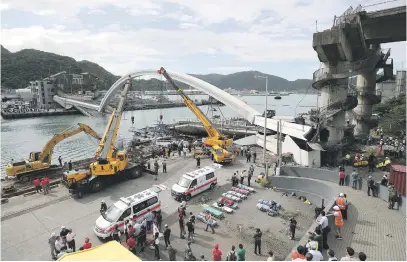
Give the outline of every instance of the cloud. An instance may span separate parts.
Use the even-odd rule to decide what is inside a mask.
[[[95,15],[93,14],[101,15],[105,15],[107,14],[106,11],[104,11],[100,9],[91,9],[93,10],[89,10],[88,13],[90,15]]]
[[[218,72],[224,74],[228,74],[237,72],[242,71],[247,71],[254,70],[250,67],[244,66],[218,66],[220,67],[215,67],[209,68],[209,71]]]

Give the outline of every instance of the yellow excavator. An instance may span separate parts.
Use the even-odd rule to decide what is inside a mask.
[[[64,183],[71,193],[81,198],[86,191],[95,192],[99,191],[111,182],[109,179],[114,179],[122,177],[126,177],[131,179],[136,178],[142,175],[142,171],[144,166],[140,163],[136,164],[130,164],[128,153],[125,151],[120,151],[115,147],[115,143],[120,125],[122,114],[127,96],[127,94],[131,86],[131,79],[129,76],[129,79],[126,83],[122,92],[119,103],[116,109],[114,109],[110,117],[107,127],[96,151],[95,156],[96,161],[90,164],[89,169],[81,170],[69,170],[63,174],[63,179]]]
[[[176,91],[180,94],[183,99],[183,103],[189,108],[202,123],[208,135],[208,137],[203,141],[204,145],[211,147],[211,152],[212,158],[215,162],[220,163],[231,162],[235,159],[235,155],[236,151],[233,146],[233,139],[227,137],[222,134],[215,128],[211,122],[205,115],[193,102],[174,81],[171,77],[162,66],[157,72],[165,77],[165,78]]]
[[[87,125],[78,122],[78,127],[74,129],[71,127],[53,136],[47,143],[44,147],[41,152],[31,152],[28,160],[17,162],[8,163],[4,167],[6,176],[11,177],[17,177],[18,180],[22,182],[29,182],[33,176],[38,175],[42,176],[46,175],[50,172],[58,171],[61,167],[57,165],[51,165],[52,156],[54,147],[60,142],[67,138],[75,135],[81,132],[84,132],[89,135],[99,140],[101,139],[97,133]]]

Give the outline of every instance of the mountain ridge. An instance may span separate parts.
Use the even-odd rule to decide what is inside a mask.
[[[100,87],[109,87],[120,77],[113,74],[96,63],[85,60],[78,61],[71,57],[59,55],[54,53],[46,52],[34,49],[25,49],[15,52],[11,52],[1,44],[1,57],[2,75],[1,84],[3,88],[25,88],[29,80],[40,79],[52,74],[65,70],[74,73],[79,73],[88,72],[98,77],[101,82]],[[255,79],[255,75],[268,76],[268,91],[272,90],[280,92],[284,91],[291,92],[305,92],[309,87],[312,81],[308,79],[298,79],[291,81],[278,76],[266,74],[262,72],[253,70],[254,71],[245,71],[228,74],[211,73],[209,74],[188,74],[212,84],[222,89],[230,88],[241,91],[244,90],[256,90],[261,91],[265,90],[265,81],[260,81],[263,79]],[[141,81],[137,84],[135,84],[134,89],[138,86],[144,90],[154,90],[171,89],[170,85],[166,85],[158,79],[153,79]],[[187,85],[180,83],[180,88],[186,88]]]

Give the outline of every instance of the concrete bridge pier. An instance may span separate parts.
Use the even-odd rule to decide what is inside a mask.
[[[355,137],[363,137],[368,135],[370,131],[370,122],[372,114],[373,106],[371,102],[371,97],[375,96],[376,82],[376,70],[370,70],[372,71],[358,75],[356,79],[356,84],[358,103],[357,107],[354,109],[354,113],[353,122],[355,125],[354,133]]]

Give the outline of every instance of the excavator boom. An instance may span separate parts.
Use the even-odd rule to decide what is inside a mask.
[[[213,126],[211,122],[205,115],[193,102],[174,81],[169,75],[163,67],[161,67],[158,71],[159,74],[163,75],[166,79],[176,91],[180,94],[183,99],[184,104],[189,108],[202,123],[208,135],[211,139],[220,140],[226,139],[225,138],[225,137],[219,133],[217,129]]]
[[[93,137],[101,141],[101,137],[91,128],[85,124],[79,123],[78,124],[79,127],[71,131],[72,127],[65,130],[53,136],[51,140],[49,140],[42,150],[39,155],[39,159],[38,160],[42,162],[45,163],[51,163],[51,160],[54,147],[60,142],[65,139],[75,135],[81,132],[84,132]],[[30,159],[32,160],[36,160],[38,159]]]

